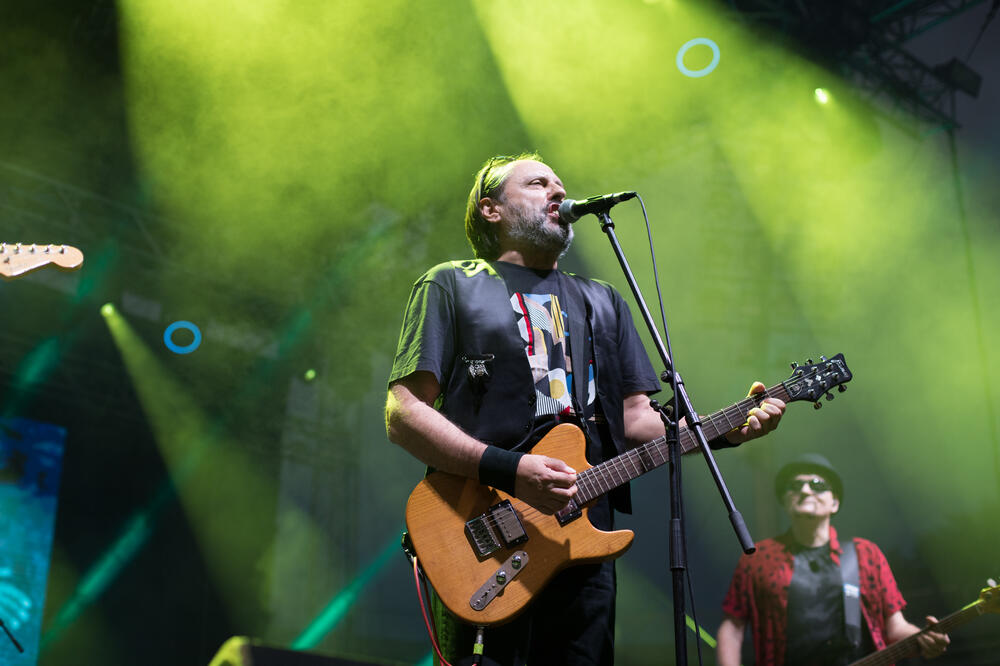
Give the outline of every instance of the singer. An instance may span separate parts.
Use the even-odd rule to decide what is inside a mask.
[[[563,509],[576,492],[576,471],[558,459],[528,452],[552,426],[569,421],[586,434],[586,458],[593,465],[665,433],[659,414],[650,408],[648,395],[661,388],[635,329],[628,307],[612,285],[559,271],[557,265],[573,239],[573,229],[558,211],[567,194],[559,177],[535,154],[493,157],[479,170],[468,199],[464,228],[477,259],[440,263],[419,278],[411,292],[388,385],[386,424],[389,439],[432,468],[465,477],[513,495],[546,515]],[[482,664],[613,665],[615,593],[614,561],[570,567],[559,574],[514,621],[485,630]],[[452,664],[473,664],[474,628],[461,623],[434,598],[435,625],[444,657]],[[768,433],[777,426],[786,405],[769,398],[748,413],[746,423],[712,442],[712,446],[733,446]],[[613,530],[615,511],[631,511],[627,485],[594,502],[588,516],[601,530]],[[764,384],[754,383],[751,391],[762,391]]]

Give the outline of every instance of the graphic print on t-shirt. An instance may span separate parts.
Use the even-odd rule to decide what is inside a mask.
[[[514,293],[510,301],[517,318],[518,329],[524,342],[536,392],[536,416],[559,414],[566,415],[574,413],[572,397],[572,366],[570,354],[569,333],[565,326],[566,316],[560,305],[558,296],[551,294],[530,294]],[[595,394],[593,366],[591,361],[588,365],[588,389],[587,404],[592,405]]]

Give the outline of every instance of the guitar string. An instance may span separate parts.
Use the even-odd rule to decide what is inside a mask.
[[[663,436],[627,451],[616,457],[582,471],[577,478],[577,485],[586,491],[584,500],[577,505],[578,509],[600,496],[670,461],[662,449],[667,437]],[[704,428],[716,431],[709,439],[737,428],[745,422],[750,409],[759,405],[763,399],[773,396],[787,401],[790,396],[784,381],[733,404],[703,418],[709,423]],[[484,521],[489,527],[498,528],[503,517],[508,516],[512,509],[504,507],[486,516]],[[540,515],[549,515],[519,500],[517,504],[523,508],[514,512],[529,519]],[[697,450],[698,446],[684,447],[694,439],[694,435],[689,429],[681,432],[682,455]],[[820,374],[820,370],[813,366],[809,372],[789,379],[809,379]],[[716,422],[724,417],[729,429],[723,430],[716,429]],[[642,458],[645,453],[654,465],[647,467]],[[658,452],[663,461],[656,464],[653,454]],[[632,466],[632,474],[625,468],[626,463]],[[617,472],[620,478],[616,481],[613,476]],[[582,494],[579,489],[574,499]],[[516,498],[511,498],[513,507]],[[737,425],[732,425],[735,419]]]
[[[639,476],[668,462],[664,446],[667,440],[664,436],[629,450],[614,458],[589,468],[578,475],[577,484],[580,489],[574,499],[582,495],[584,499],[579,503],[579,507]],[[780,393],[787,398],[787,391],[778,391],[784,388],[782,383],[706,417],[708,428],[715,432],[707,440],[734,429],[746,421],[744,415],[766,397],[779,397],[773,393]],[[485,517],[485,523],[491,527],[497,527],[503,518],[509,515],[510,509],[504,508]],[[694,436],[689,429],[682,432],[682,454],[686,454],[699,448],[693,444]],[[520,502],[525,508],[520,513],[526,517],[533,517],[543,512]],[[725,417],[728,428],[724,430],[716,429],[715,422]],[[661,459],[658,464],[655,459],[657,453]],[[732,425],[734,414],[737,425]],[[648,464],[644,457],[652,464]]]
[[[901,659],[919,653],[919,645],[915,651],[907,643],[916,642],[917,633],[867,656],[851,664],[853,666],[860,664],[867,666],[878,666],[891,664]],[[934,629],[946,634],[951,629],[962,625],[974,618],[982,615],[984,611],[978,607],[984,602],[980,599],[966,607],[943,618],[934,625]]]
[[[578,475],[577,484],[580,489],[574,499],[582,495],[584,499],[577,506],[581,506],[639,476],[669,462],[664,447],[667,438],[663,436],[627,451],[616,457],[583,471]],[[708,439],[737,427],[745,421],[744,414],[766,397],[773,397],[783,385],[777,385],[706,417],[708,428],[715,432]],[[693,433],[686,429],[682,434],[682,455],[696,450]],[[503,518],[508,516],[510,509],[504,508],[486,517],[485,522],[492,527],[497,527]],[[533,517],[543,512],[521,502],[526,508],[520,512],[522,516]],[[725,418],[728,429],[717,429],[713,422]],[[731,415],[736,415],[737,425],[733,427]]]

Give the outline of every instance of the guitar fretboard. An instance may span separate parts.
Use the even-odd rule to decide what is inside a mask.
[[[648,472],[661,466],[669,461],[667,438],[664,436],[641,445],[578,474],[576,504],[582,505]],[[706,439],[710,441],[744,424],[750,409],[757,407],[764,398],[775,398],[788,402],[789,396],[785,384],[781,383],[707,416],[702,418],[702,426]],[[682,455],[699,449],[695,434],[686,426],[680,430],[680,448]]]
[[[917,639],[920,634],[915,634],[849,665],[853,666],[887,666],[893,664],[902,659],[916,654],[920,651]],[[933,628],[936,632],[945,633],[983,614],[984,610],[982,600],[978,600],[966,607],[940,620]]]

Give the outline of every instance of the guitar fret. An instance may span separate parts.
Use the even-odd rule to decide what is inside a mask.
[[[579,503],[584,504],[592,499],[589,470],[585,470],[577,475],[577,483],[578,491],[577,496]]]
[[[647,445],[643,445],[645,446],[639,447],[637,455],[643,467],[643,474],[655,468],[656,466],[655,460],[653,459],[652,454],[656,447],[650,447]]]
[[[620,458],[614,458],[610,463],[609,468],[612,473],[612,477],[616,482],[614,488],[622,484],[626,481],[621,474],[620,463]],[[614,476],[617,474],[618,479],[614,479]]]
[[[645,470],[642,464],[641,458],[638,457],[638,454],[634,448],[633,450],[629,451],[627,455],[627,461],[631,468],[631,478],[634,479],[643,474]]]
[[[585,504],[601,495],[669,462],[669,450],[665,436],[645,443],[580,473],[577,478],[578,494],[577,498],[580,505]],[[773,397],[789,403],[790,399],[789,390],[785,383],[781,383],[702,418],[702,426],[707,440],[713,439],[743,425],[746,421],[749,410],[759,405],[764,398]],[[699,445],[692,431],[685,427],[680,431],[679,442],[680,454],[688,454],[698,449]],[[795,400],[801,400],[801,375],[793,375],[792,380],[800,383],[794,386],[796,394]]]
[[[916,639],[919,634],[914,634],[904,639],[866,657],[852,663],[851,666],[887,666],[896,662],[919,651],[919,647]],[[935,626],[935,630],[946,634],[952,629],[961,625],[982,614],[981,600],[940,620]]]
[[[659,466],[668,463],[668,458],[666,446],[666,437],[661,437],[656,440],[653,449],[660,459],[656,466]]]

